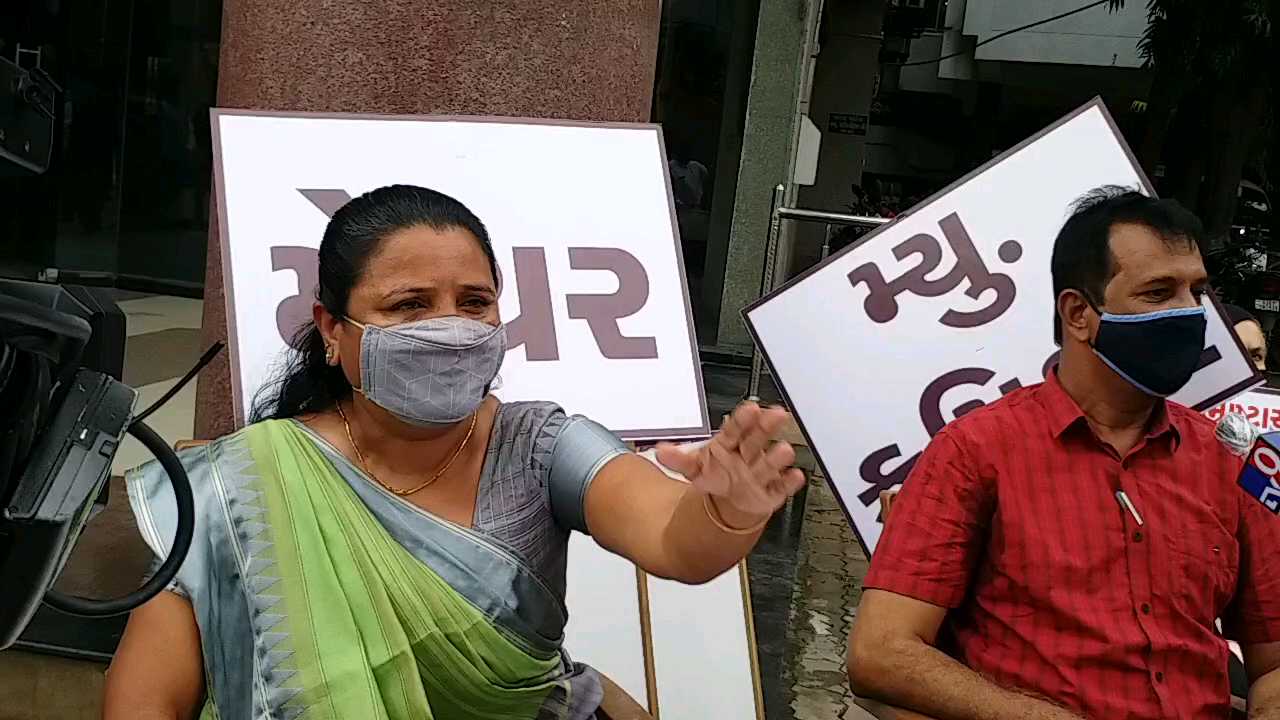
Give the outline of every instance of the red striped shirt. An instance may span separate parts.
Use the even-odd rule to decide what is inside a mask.
[[[1270,550],[1280,548],[1280,520],[1235,484],[1241,461],[1217,443],[1211,422],[1189,409],[1169,402],[1158,408],[1146,438],[1123,459],[1094,435],[1079,408],[1052,373],[1044,384],[1020,390],[954,421],[934,438],[905,482],[875,553],[864,585],[950,608],[938,645],[1001,686],[1032,691],[1093,718],[1226,718],[1230,711],[1226,643],[1215,630],[1215,619],[1222,616],[1228,635],[1245,644],[1280,640],[1280,568],[1267,565]],[[1117,500],[1116,492],[1123,489],[1143,520],[1143,525]]]

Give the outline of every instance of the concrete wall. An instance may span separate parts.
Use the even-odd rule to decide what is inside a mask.
[[[795,198],[791,180],[800,99],[806,97],[806,77],[813,33],[821,6],[820,0],[762,0],[759,13],[747,111],[721,302],[716,349],[730,354],[750,354],[752,345],[740,311],[758,297],[763,269],[773,187],[781,183],[787,186],[789,198]]]
[[[816,66],[808,113],[823,134],[816,180],[814,184],[799,191],[800,207],[843,212],[851,199],[850,184],[860,184],[868,135],[847,134],[833,129],[833,122],[849,116],[867,117],[868,121],[878,72],[878,57],[882,43],[881,29],[886,0],[829,0],[826,5],[821,45]]]
[[[796,204],[800,207],[846,213],[852,198],[851,184],[861,185],[876,129],[870,125],[870,110],[880,69],[878,59],[883,40],[881,29],[887,2],[883,0],[828,0],[825,5],[811,95],[808,102],[809,116],[822,134],[815,183],[798,189]],[[779,265],[791,276],[818,261],[826,234],[825,225],[809,223],[789,225]],[[849,127],[849,120],[866,119],[866,126],[856,131]]]

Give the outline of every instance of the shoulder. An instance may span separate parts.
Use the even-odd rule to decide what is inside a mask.
[[[1203,453],[1206,459],[1224,462],[1234,470],[1234,466],[1243,462],[1243,458],[1233,455],[1217,437],[1215,422],[1196,410],[1170,401],[1166,405],[1169,421],[1178,432],[1181,444]]]
[[[555,433],[564,425],[568,417],[562,408],[556,403],[547,401],[521,401],[523,402],[500,403],[495,419],[496,428],[495,439],[504,444],[509,444],[520,439]]]
[[[1216,424],[1206,416],[1186,406],[1170,401],[1166,401],[1166,408],[1170,421],[1175,424],[1179,431],[1189,433],[1201,439],[1215,438]]]
[[[1014,390],[997,400],[969,410],[950,422],[934,438],[944,438],[963,446],[979,440],[1005,436],[1015,428],[1020,432],[1027,432],[1043,421],[1044,408],[1040,401],[1043,383]]]
[[[237,472],[248,464],[249,438],[279,428],[292,421],[271,420],[254,424],[215,440],[187,446],[175,452],[191,485],[197,516],[214,511],[217,499],[217,493],[211,489],[213,476],[228,472]],[[135,511],[142,519],[167,514],[168,508],[177,507],[170,476],[158,459],[154,459],[125,473],[126,486]]]

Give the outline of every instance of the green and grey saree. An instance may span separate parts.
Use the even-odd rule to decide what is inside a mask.
[[[624,448],[590,421],[569,417],[546,403],[501,406],[480,485],[475,528],[465,528],[433,516],[391,495],[362,475],[343,456],[299,422],[262,422],[210,445],[182,454],[197,497],[197,535],[174,590],[190,598],[199,624],[209,688],[204,717],[238,718],[474,718],[583,720],[592,717],[601,697],[599,679],[590,668],[570,662],[560,646],[567,616],[563,603],[564,547],[568,526],[581,528],[581,498],[595,472]],[[167,551],[175,526],[172,495],[162,470],[148,465],[129,477],[130,495],[144,535],[159,556]]]

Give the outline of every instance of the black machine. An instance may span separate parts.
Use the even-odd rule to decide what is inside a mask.
[[[182,465],[163,439],[132,415],[136,392],[119,381],[125,338],[123,314],[103,290],[0,279],[0,650],[13,645],[42,602],[64,612],[87,617],[103,617],[128,612],[160,592],[173,579],[190,545],[194,522],[193,499]],[[179,513],[178,533],[168,558],[141,589],[123,598],[103,601],[67,596],[50,590],[96,505],[105,504],[105,485],[117,447],[126,433],[132,434],[160,460],[174,484]]]
[[[44,71],[38,68],[24,69],[6,59],[0,58],[0,176],[31,175],[42,173],[49,167],[53,144],[53,132],[56,116],[56,99],[61,90]]]
[[[126,334],[124,316],[106,290],[0,279],[0,651],[13,645],[43,602],[62,612],[85,617],[105,617],[126,613],[161,591],[173,579],[190,546],[194,523],[193,499],[186,475],[173,450],[141,420],[175,393],[177,388],[135,419],[136,392],[121,382]],[[106,483],[117,447],[128,432],[157,457],[173,481],[179,514],[177,534],[169,556],[156,573],[135,592],[114,600],[90,600],[50,591],[88,520],[106,500]],[[50,165],[58,88],[42,71],[24,69],[0,58],[0,175],[39,175]],[[178,386],[186,383],[221,347],[216,345]]]

